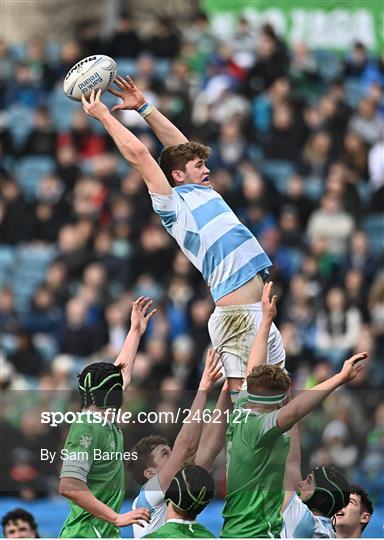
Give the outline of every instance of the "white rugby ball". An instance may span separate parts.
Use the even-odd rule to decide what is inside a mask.
[[[110,57],[103,55],[94,55],[85,58],[80,61],[69,70],[64,80],[63,86],[65,95],[69,98],[76,101],[81,101],[82,95],[88,98],[92,91],[101,89],[104,93],[116,77],[117,69],[116,62]]]

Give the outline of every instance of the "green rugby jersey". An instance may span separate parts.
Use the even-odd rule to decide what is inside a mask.
[[[157,530],[145,536],[145,538],[215,538],[215,536],[205,527],[196,521],[190,521],[179,519],[173,519],[169,520]]]
[[[84,481],[95,497],[117,512],[119,512],[125,495],[124,463],[121,457],[113,454],[117,452],[124,452],[123,436],[119,427],[109,422],[104,426],[100,423],[94,423],[84,412],[81,417],[84,423],[76,422],[72,424],[61,454],[63,462],[60,478],[70,477]],[[74,538],[78,537],[87,538],[103,538],[120,537],[120,531],[117,527],[90,514],[77,505],[70,501],[70,513],[64,523],[59,536],[63,538]]]
[[[289,435],[281,431],[276,424],[278,410],[267,413],[259,413],[246,409],[246,399],[238,400],[237,405],[230,417],[227,433],[228,464],[227,481],[227,494],[223,511],[224,522],[221,537],[242,538],[258,538],[279,537],[283,523],[280,511],[284,496],[284,471],[290,443]]]

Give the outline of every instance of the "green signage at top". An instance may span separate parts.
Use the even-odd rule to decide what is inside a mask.
[[[355,40],[362,41],[369,48],[379,53],[384,47],[384,2],[380,0],[201,0],[202,7],[212,20],[214,28],[221,29],[221,35],[234,29],[237,18],[240,14],[256,24],[269,21],[280,34],[284,35],[289,43],[305,42],[312,48],[329,48],[337,50],[347,50]]]

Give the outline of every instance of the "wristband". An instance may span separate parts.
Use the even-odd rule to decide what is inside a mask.
[[[152,105],[147,102],[145,102],[137,111],[140,115],[143,119],[144,118],[152,112],[154,108],[153,105]]]

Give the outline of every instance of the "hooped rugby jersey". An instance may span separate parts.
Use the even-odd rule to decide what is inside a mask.
[[[150,193],[154,210],[160,217],[163,225],[170,235],[174,237],[183,252],[194,266],[202,273],[203,277],[210,289],[213,299],[216,301],[237,289],[253,278],[257,273],[262,272],[272,265],[270,260],[259,243],[249,230],[241,222],[219,194],[210,187],[194,184],[189,184],[174,188],[171,194],[165,195]]]

